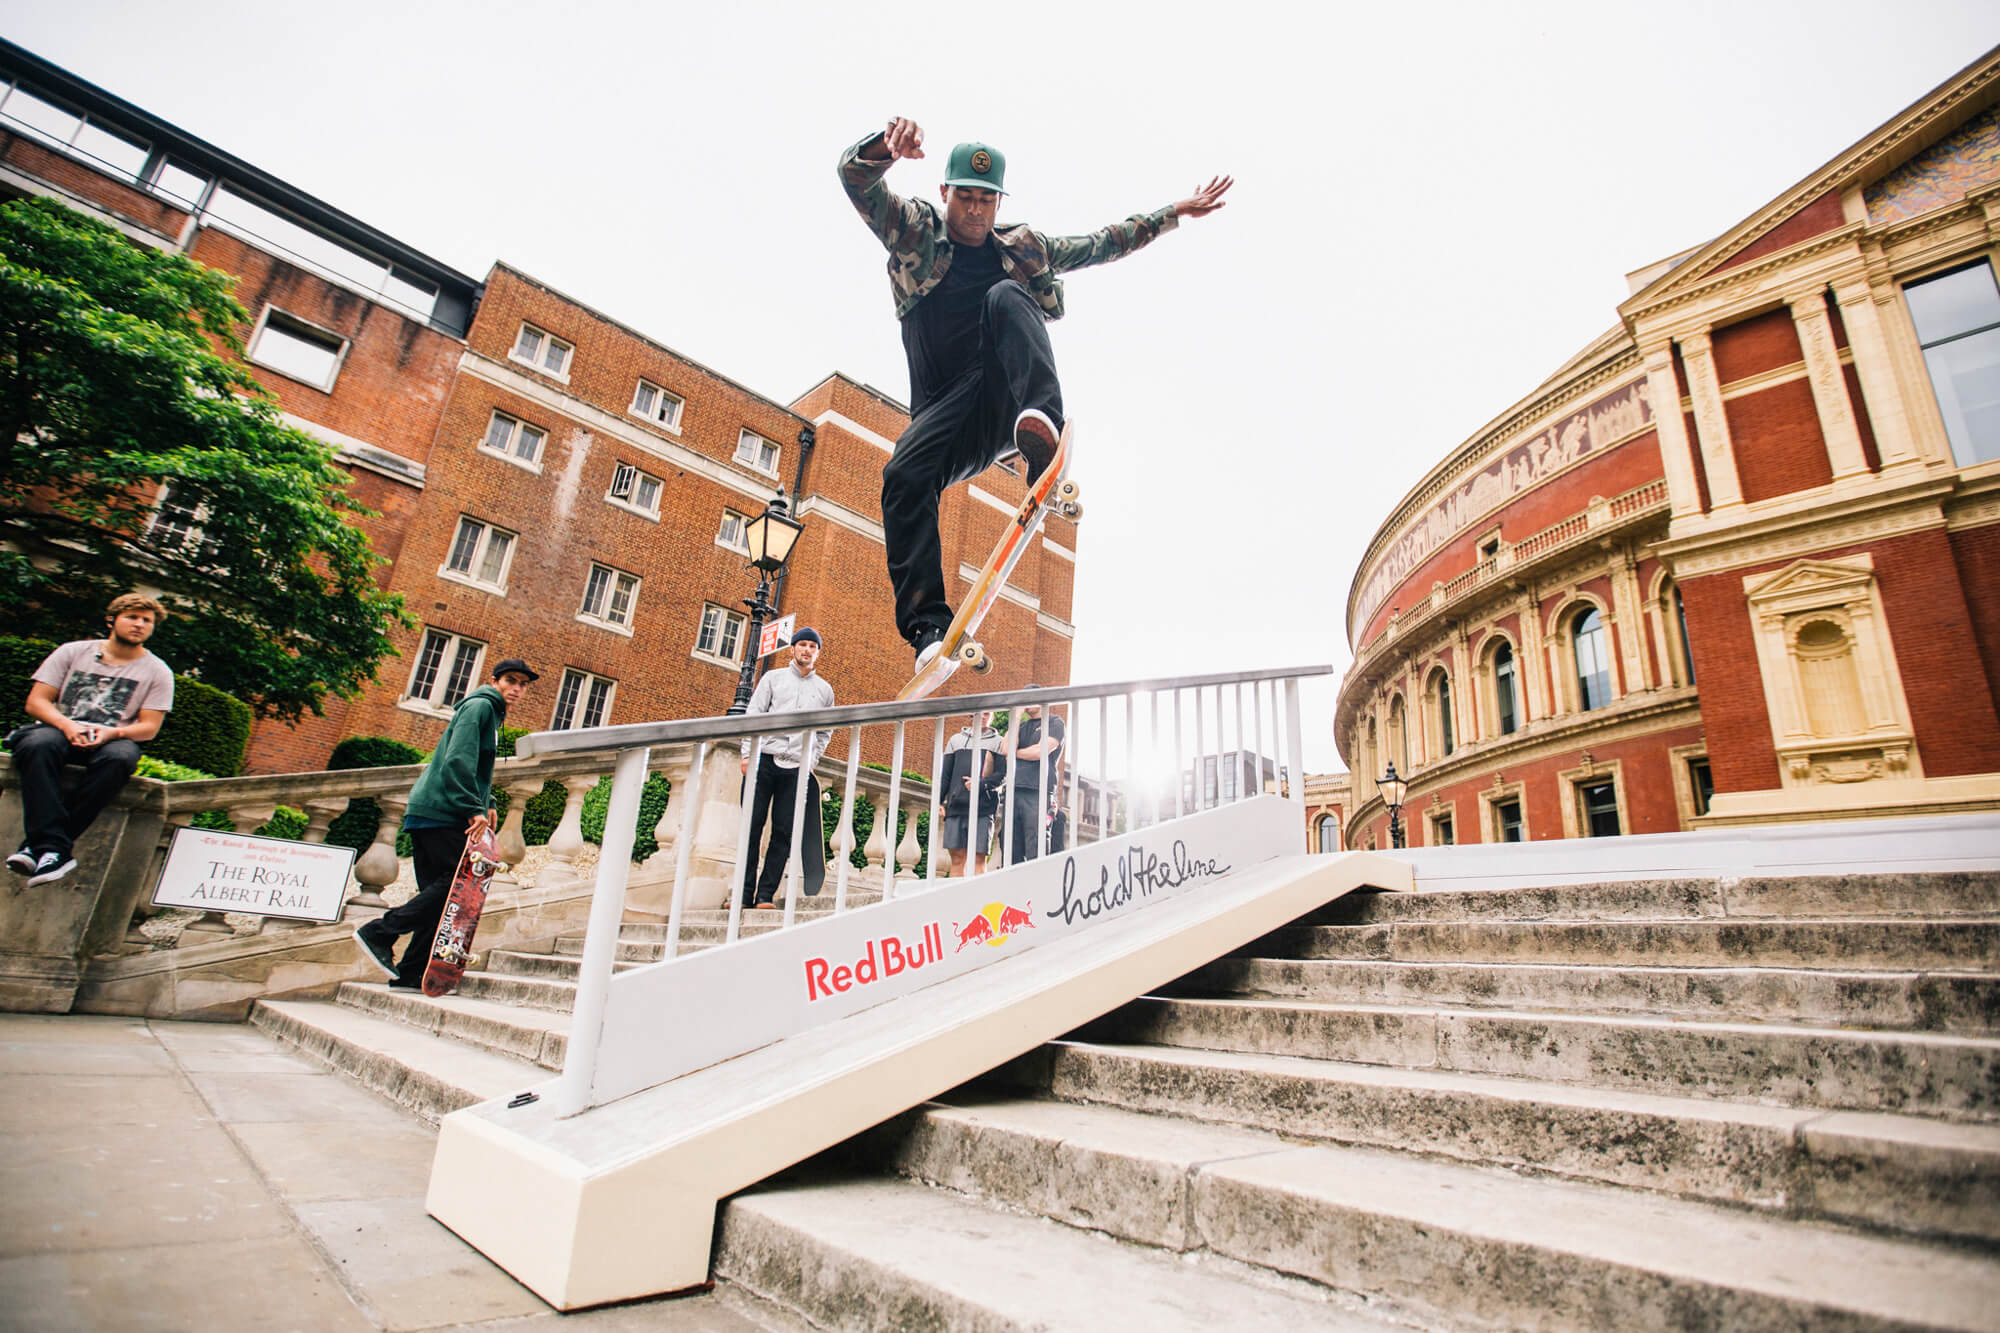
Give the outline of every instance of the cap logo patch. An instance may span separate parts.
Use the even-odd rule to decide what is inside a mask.
[[[992,162],[990,154],[982,149],[974,152],[970,160],[971,169],[978,174],[986,174],[991,170]]]

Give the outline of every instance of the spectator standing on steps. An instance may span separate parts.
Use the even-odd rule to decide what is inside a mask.
[[[968,725],[947,741],[940,781],[943,847],[948,853],[951,878],[964,877],[968,850],[976,858],[975,873],[985,872],[994,815],[998,812],[1002,767],[998,755],[1002,738],[993,726],[995,714],[990,710],[980,714],[978,727]],[[977,775],[977,819],[974,815],[974,784]]]
[[[797,732],[764,736],[754,784],[751,790],[752,818],[741,883],[744,906],[765,909],[777,908],[775,897],[789,858],[801,759]],[[833,687],[815,670],[823,645],[818,631],[806,626],[797,631],[790,643],[791,662],[782,669],[769,671],[760,679],[746,711],[750,714],[807,711],[837,706]],[[811,772],[830,742],[831,729],[813,732],[811,750],[803,765],[809,781],[806,816],[812,823],[807,835],[818,838],[820,805]],[[759,840],[768,818],[771,836],[761,875],[758,871]],[[750,739],[743,741],[742,773],[749,778]]]
[[[458,703],[431,760],[413,788],[402,828],[411,835],[418,892],[410,899],[353,932],[367,956],[391,976],[390,989],[419,990],[445,904],[468,838],[497,822],[491,799],[491,781],[501,727],[507,711],[539,676],[522,659],[509,658],[495,666],[492,683],[473,691]],[[411,937],[399,963],[393,956],[394,940],[405,933]]]
[[[1015,760],[1014,797],[1009,816],[1009,865],[1018,865],[1040,856],[1040,843],[1066,737],[1064,721],[1055,715],[1044,718],[1041,705],[1028,705],[1014,726],[1010,748]]]
[[[27,878],[28,887],[61,880],[75,868],[74,843],[130,779],[139,761],[141,744],[154,738],[173,704],[174,682],[170,667],[143,645],[166,615],[160,602],[137,593],[125,593],[108,604],[106,638],[73,641],[57,648],[37,667],[24,709],[33,720],[7,737],[23,803],[25,840],[7,859],[8,869]],[[83,766],[82,779],[66,802],[61,790],[61,774],[70,763]]]

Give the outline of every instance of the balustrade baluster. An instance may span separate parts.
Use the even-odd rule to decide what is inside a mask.
[[[581,830],[581,810],[585,798],[600,779],[597,775],[568,776],[559,780],[565,788],[566,798],[563,813],[548,843],[549,860],[537,877],[537,888],[568,887],[581,881],[576,863],[586,844]]]
[[[408,796],[407,792],[397,795],[385,795],[376,797],[381,814],[374,840],[354,866],[358,889],[348,907],[345,919],[354,920],[379,913],[389,908],[383,892],[399,878],[400,866],[396,853],[396,844],[401,822],[407,808]]]

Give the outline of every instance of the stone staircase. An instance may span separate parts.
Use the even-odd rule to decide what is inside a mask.
[[[831,1328],[1994,1329],[2000,1306],[2000,874],[1629,881],[1348,898],[733,1200],[720,1217],[715,1274]],[[252,1020],[427,1117],[529,1086],[560,1066],[580,940],[545,956],[497,953],[442,1002],[350,983],[333,1003],[264,1002]],[[658,957],[660,928],[627,926],[618,954],[626,966]],[[721,936],[719,912],[685,923],[684,948]]]

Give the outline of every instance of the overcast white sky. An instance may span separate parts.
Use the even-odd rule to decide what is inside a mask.
[[[840,149],[899,113],[922,123],[934,156],[891,175],[898,191],[933,193],[950,143],[979,137],[1007,152],[1011,193],[1000,219],[1077,232],[1173,201],[1218,171],[1238,177],[1230,207],[1125,262],[1072,276],[1055,341],[1087,499],[1075,613],[1077,681],[1349,661],[1343,606],[1360,554],[1383,516],[1431,465],[1613,323],[1626,272],[1716,235],[2000,41],[2000,6],[1984,0],[1613,3],[1075,5],[1031,10],[859,3],[673,4],[206,1],[169,5],[93,0],[0,0],[1,34],[477,277],[500,258],[781,402],[837,369],[906,400],[908,385],[879,249],[847,205],[831,170]],[[1308,768],[1341,768],[1330,731],[1336,676],[1305,693]]]

